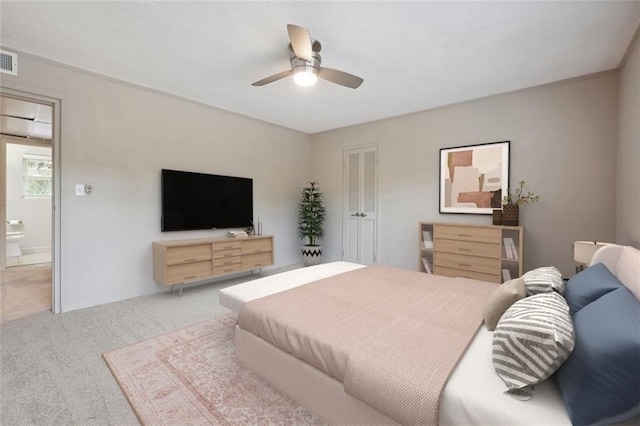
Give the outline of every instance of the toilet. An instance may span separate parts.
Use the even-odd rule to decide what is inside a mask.
[[[22,252],[19,245],[19,241],[23,239],[24,235],[24,231],[20,231],[7,229],[6,237],[7,247],[7,257],[12,257],[21,256]],[[19,222],[18,226],[22,224],[22,220],[18,221],[8,221],[7,223],[9,224],[8,228],[15,228],[14,222]]]

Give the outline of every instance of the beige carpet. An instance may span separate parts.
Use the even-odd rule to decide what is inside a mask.
[[[238,364],[234,354],[233,336],[236,314],[229,314],[174,332],[103,354],[104,358],[141,422],[146,425],[208,424],[235,425],[282,424],[308,425],[323,424],[318,418],[273,388],[254,373]]]
[[[25,317],[35,313],[51,310],[51,263],[42,263],[34,265],[12,267],[4,270],[0,270],[0,323],[3,323]]]

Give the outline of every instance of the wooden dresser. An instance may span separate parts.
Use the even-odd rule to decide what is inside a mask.
[[[153,242],[153,276],[155,281],[164,285],[173,285],[240,272],[254,270],[274,264],[273,249],[273,237],[266,235],[258,235],[240,238],[226,237]]]
[[[431,272],[435,274],[453,277],[464,277],[499,283],[521,276],[523,272],[523,227],[485,225],[474,225],[420,222],[419,270],[425,272]]]

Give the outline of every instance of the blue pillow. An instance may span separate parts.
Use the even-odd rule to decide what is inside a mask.
[[[564,295],[570,308],[570,312],[572,316],[585,306],[604,295],[623,286],[623,285],[609,270],[603,263],[598,263],[585,269],[574,276],[567,282]]]
[[[640,413],[640,303],[626,287],[621,287],[608,293],[579,310],[573,317],[576,339],[574,350],[572,354],[556,373],[558,384],[571,421],[575,425],[585,425],[609,423],[627,420]]]

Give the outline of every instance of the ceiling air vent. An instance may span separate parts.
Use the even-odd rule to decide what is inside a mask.
[[[18,76],[18,58],[16,53],[8,52],[9,51],[0,50],[0,73],[10,74],[10,75]]]

